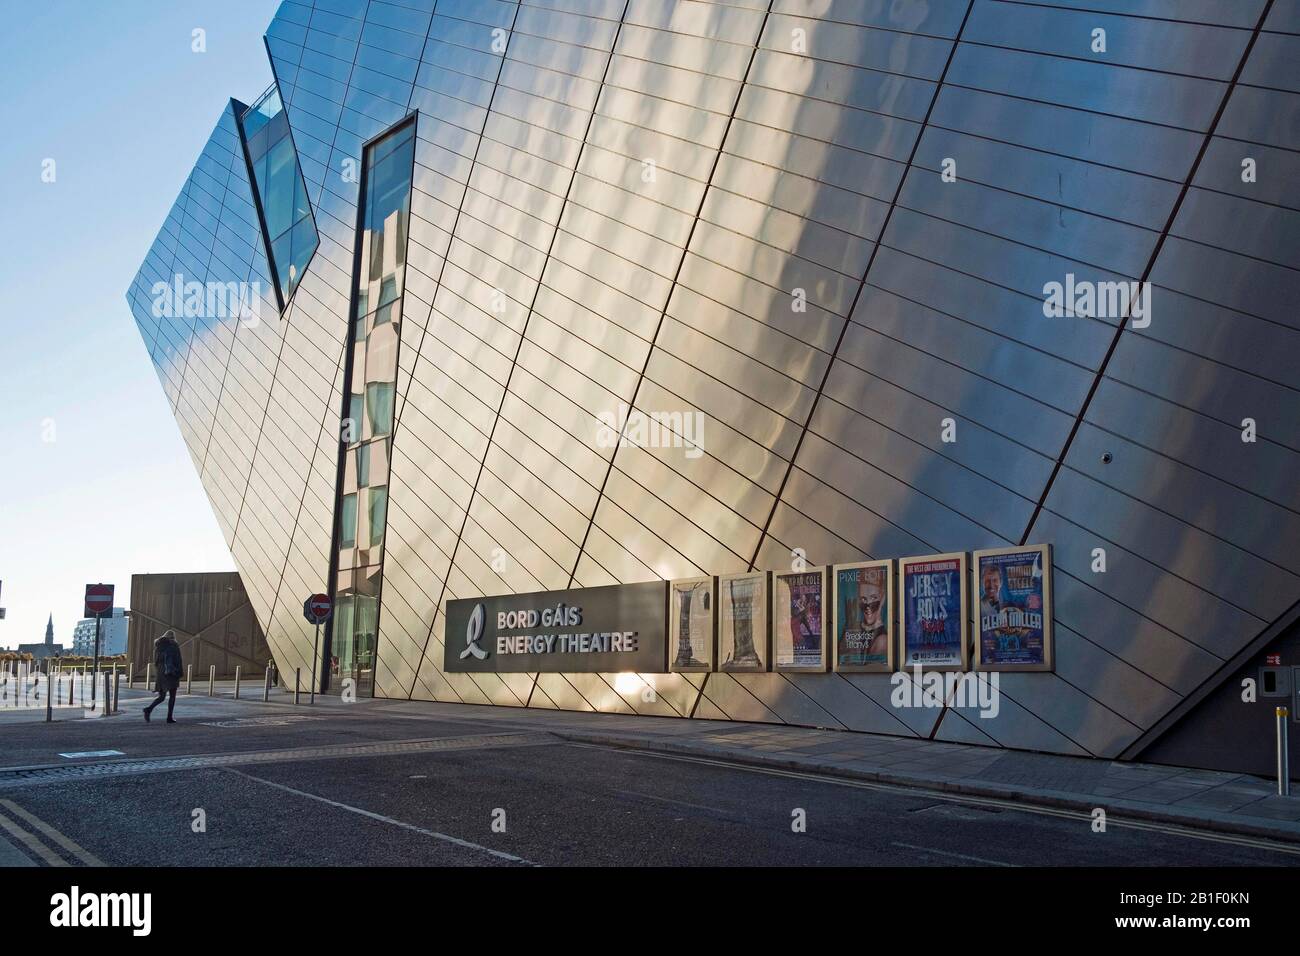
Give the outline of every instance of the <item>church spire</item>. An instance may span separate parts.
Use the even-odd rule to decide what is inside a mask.
[[[52,646],[54,642],[54,634],[52,620],[52,612],[49,617],[45,634],[45,639],[44,643],[48,647]]]

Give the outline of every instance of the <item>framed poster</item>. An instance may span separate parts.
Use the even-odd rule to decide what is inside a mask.
[[[729,672],[767,671],[769,667],[768,649],[767,572],[747,572],[720,576],[718,580],[718,670]]]
[[[1045,545],[975,551],[972,557],[973,590],[977,598],[975,618],[975,663],[978,670],[1053,671],[1052,599],[1051,584],[1052,567],[1051,546]]]
[[[967,641],[966,556],[963,552],[899,559],[900,594],[900,630],[902,637],[902,667],[917,667],[940,670],[966,670],[968,658]]]
[[[773,572],[771,585],[772,605],[772,657],[775,670],[786,671],[825,672],[828,659],[828,648],[826,618],[826,568],[814,568],[796,572]]]
[[[835,670],[849,672],[889,672],[895,669],[893,582],[893,562],[888,560],[835,565],[831,572],[833,660]]]
[[[715,613],[714,577],[708,576],[673,580],[669,586],[669,671],[674,672],[709,671],[713,669],[715,633]]]

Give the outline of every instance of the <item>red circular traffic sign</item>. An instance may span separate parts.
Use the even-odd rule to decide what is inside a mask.
[[[332,612],[332,601],[328,595],[321,593],[311,595],[305,600],[303,611],[305,619],[311,624],[320,624],[328,620]]]
[[[114,592],[114,586],[110,584],[87,584],[85,592],[85,606],[86,616],[90,617],[97,616],[112,609]]]

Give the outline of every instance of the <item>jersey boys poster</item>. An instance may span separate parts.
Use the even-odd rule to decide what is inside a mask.
[[[975,643],[977,668],[991,670],[1050,670],[1052,666],[1051,649],[1051,558],[1049,545],[1022,548],[993,549],[975,552],[972,563],[977,601]]]
[[[903,636],[903,666],[965,669],[966,659],[965,554],[954,553],[900,560],[901,627]]]
[[[894,665],[892,619],[893,607],[891,600],[892,586],[891,561],[838,565],[833,569],[834,601],[833,606],[834,664],[837,671],[891,671]]]
[[[824,607],[825,569],[773,574],[772,591],[773,661],[778,670],[824,670],[827,661]]]

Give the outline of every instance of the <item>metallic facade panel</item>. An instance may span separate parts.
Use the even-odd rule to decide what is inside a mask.
[[[1113,758],[1171,712],[1300,596],[1299,403],[1294,371],[1300,352],[1296,110],[1297,3],[1256,0],[1113,0],[880,2],[867,0],[433,0],[413,4],[288,0],[268,29],[267,44],[322,242],[283,316],[265,299],[259,324],[155,315],[150,289],[173,274],[269,285],[269,269],[231,107],[222,117],[128,290],[129,305],[282,672],[312,667],[312,633],[295,609],[327,577],[357,216],[356,168],[364,143],[414,112],[416,144],[375,685],[377,696],[803,724]],[[1028,543],[1054,545],[1056,672],[1002,675],[1001,709],[895,707],[889,674],[473,675],[442,673],[442,607],[451,598],[788,567],[797,553],[816,564]],[[1044,315],[1045,284],[1076,281],[1151,281],[1150,324]],[[620,444],[618,430],[637,416],[669,416],[659,442]],[[1089,49],[1095,27],[1107,30],[1107,53]],[[1245,418],[1256,420],[1257,441],[1241,441]]]

